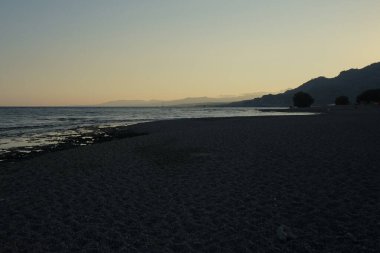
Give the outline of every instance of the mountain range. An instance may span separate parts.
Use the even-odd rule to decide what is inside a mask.
[[[365,90],[372,89],[380,89],[380,62],[365,67],[361,69],[352,69],[343,71],[337,76],[333,78],[319,77],[311,80],[294,89],[291,89],[279,94],[273,94],[263,95],[262,97],[230,103],[228,106],[242,106],[267,107],[288,106],[292,105],[292,99],[294,94],[300,91],[309,93],[314,99],[314,105],[324,105],[333,104],[337,96],[348,96],[351,103],[356,101],[356,97]]]
[[[231,102],[244,100],[251,99],[257,97],[261,97],[268,92],[257,92],[255,93],[250,93],[238,96],[224,96],[215,98],[205,97],[192,97],[175,100],[123,100],[111,101],[97,105],[95,106],[108,107],[146,107],[169,106],[201,106],[205,105],[206,106],[226,104]]]

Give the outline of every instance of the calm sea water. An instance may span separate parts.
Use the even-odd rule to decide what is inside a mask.
[[[161,108],[85,108],[81,107],[61,108],[26,108],[6,107],[0,109],[0,153],[9,152],[10,148],[35,147],[40,145],[53,144],[61,142],[66,138],[70,136],[79,136],[84,133],[92,132],[99,128],[108,127],[124,126],[144,122],[168,119],[185,118],[220,117],[247,116],[286,115],[288,113],[265,112],[261,112],[254,108],[169,108],[165,107]]]

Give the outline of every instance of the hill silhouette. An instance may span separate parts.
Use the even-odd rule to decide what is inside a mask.
[[[235,96],[224,96],[212,98],[213,97],[190,97],[181,99],[173,100],[121,100],[111,101],[97,105],[95,106],[108,107],[146,107],[169,106],[193,106],[208,105],[210,106],[215,105],[219,105],[253,98],[260,97],[268,93],[262,92],[254,92],[256,93],[251,93]]]
[[[350,101],[356,101],[356,97],[364,91],[371,89],[380,89],[380,62],[378,62],[365,67],[361,69],[351,69],[346,71],[342,71],[339,75],[333,78],[319,77],[311,80],[294,89],[292,89],[282,93],[274,95],[271,94],[262,96],[263,97],[253,99],[230,103],[229,106],[246,106],[265,107],[288,106],[292,105],[292,99],[294,94],[300,91],[308,93],[313,97],[315,101],[314,105],[322,105],[333,104],[336,98],[343,95],[348,97]]]

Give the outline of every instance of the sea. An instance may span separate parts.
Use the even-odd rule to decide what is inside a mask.
[[[264,112],[257,110],[260,108],[218,107],[160,107],[148,108],[114,107],[0,107],[0,155],[15,150],[28,152],[30,148],[46,145],[58,144],[65,141],[69,137],[81,136],[85,133],[90,133],[99,129],[104,128],[126,126],[139,123],[146,122],[184,118],[228,117],[255,116],[277,116],[295,114],[296,113],[274,112]]]

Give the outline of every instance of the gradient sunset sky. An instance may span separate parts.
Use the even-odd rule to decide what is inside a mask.
[[[245,0],[130,0],[0,0],[0,105],[75,105],[96,104],[112,100],[127,99],[177,99],[182,97],[233,95],[262,91],[277,91],[295,87],[312,78],[320,76],[334,77],[343,69],[360,68],[380,60],[380,0],[269,0],[263,1]]]

